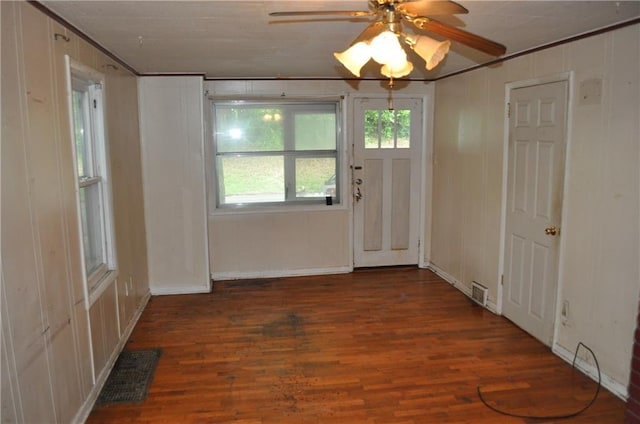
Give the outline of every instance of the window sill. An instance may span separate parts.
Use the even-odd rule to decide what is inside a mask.
[[[301,205],[253,205],[237,206],[221,207],[213,209],[209,214],[211,216],[222,216],[230,214],[234,215],[245,214],[285,213],[314,212],[334,212],[347,210],[346,204],[339,204],[327,205],[323,204]]]
[[[118,274],[116,270],[111,270],[106,273],[92,289],[90,289],[88,301],[88,308],[90,308],[102,295],[111,285],[112,283],[116,281]]]

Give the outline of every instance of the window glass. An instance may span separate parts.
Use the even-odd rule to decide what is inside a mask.
[[[396,129],[395,114],[395,110],[385,110],[380,112],[379,116],[380,122],[380,148],[394,148],[395,146]]]
[[[410,134],[411,110],[396,110],[396,129],[397,133],[396,137],[396,148],[410,148]]]
[[[239,206],[247,204],[275,204],[326,203],[326,196],[333,196],[332,204],[339,204],[338,163],[338,102],[299,102],[267,103],[213,102],[215,176],[217,180],[217,206]]]
[[[101,209],[100,205],[101,199],[100,187],[97,183],[85,187],[81,187],[79,193],[83,243],[86,270],[88,275],[94,273],[102,264],[106,262],[104,239],[102,228]]]
[[[336,136],[336,118],[335,113],[301,113],[295,115],[295,146],[297,150],[335,150],[337,141]]]
[[[221,107],[216,109],[216,140],[218,152],[240,152],[279,151],[284,149],[283,113],[281,109],[250,106],[239,106],[237,107]]]
[[[219,188],[219,193],[224,204],[236,204],[282,202],[285,198],[284,171],[284,156],[224,156],[218,158]]]
[[[91,173],[88,161],[90,157],[89,144],[86,139],[90,134],[86,114],[88,107],[87,103],[88,99],[88,92],[77,90],[73,90],[73,95],[72,99],[73,103],[74,129],[74,133],[76,149],[77,171],[79,177],[88,177]]]
[[[365,149],[374,149],[383,148],[387,149],[394,148],[410,148],[410,110],[367,110],[364,117],[365,121]]]
[[[335,158],[298,158],[296,161],[296,197],[319,197],[330,196],[335,197],[336,191],[335,172],[336,166],[336,162]]]
[[[375,149],[379,148],[380,122],[379,115],[381,111],[377,110],[366,110],[364,115],[365,119],[365,149]]]
[[[103,281],[108,272],[115,270],[115,252],[112,239],[111,213],[112,209],[109,182],[107,173],[106,140],[104,129],[102,82],[92,77],[100,74],[82,66],[71,65],[71,87],[70,110],[73,120],[72,134],[74,151],[76,160],[75,169],[78,180],[78,205],[81,233],[81,241],[87,287],[89,294]]]

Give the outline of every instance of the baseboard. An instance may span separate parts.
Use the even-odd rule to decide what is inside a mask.
[[[605,374],[601,371],[601,386],[605,388],[624,401],[627,401],[628,397],[628,391],[626,386],[617,381]],[[576,368],[593,380],[597,382],[598,378],[597,368],[593,365],[585,361],[578,357],[576,360]],[[572,364],[575,355],[575,351],[572,352],[559,344],[555,343],[552,348],[552,352],[570,364]]]
[[[455,287],[466,295],[470,297],[471,291],[470,287],[466,287],[464,284],[448,273],[440,268],[436,264],[430,263],[427,268],[442,278],[450,284]]]
[[[164,287],[150,287],[151,293],[152,296],[161,295],[171,295],[188,294],[207,293],[211,293],[211,286],[210,284],[205,287],[200,285],[196,286],[186,286]]]
[[[123,349],[151,297],[151,293],[149,291],[141,301],[134,315],[115,348],[102,371],[100,373],[91,391],[73,420],[72,423],[84,423],[87,419],[114,365],[120,353]]]
[[[251,271],[253,272],[216,272],[212,273],[212,279],[216,281],[244,279],[269,278],[277,278],[302,276],[321,275],[349,273],[353,271],[353,267],[348,266],[344,267],[320,268],[289,270]]]
[[[471,287],[467,286],[443,270],[433,263],[429,263],[426,268],[430,270],[442,278],[450,284],[456,288],[468,297],[471,298]],[[495,314],[497,314],[497,306],[495,302],[488,300],[487,302],[486,309]]]
[[[628,391],[626,386],[608,376],[601,371],[601,385],[605,388],[624,401],[628,399]],[[432,271],[456,288],[469,297],[471,297],[471,288],[466,286],[446,272],[430,262],[426,268]],[[575,367],[595,381],[598,381],[597,372],[595,366],[577,357]],[[552,346],[552,352],[570,364],[572,364],[575,353],[570,351],[556,343]],[[488,302],[487,308],[496,314],[496,305],[492,302]]]

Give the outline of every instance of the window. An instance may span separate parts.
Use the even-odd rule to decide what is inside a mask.
[[[215,171],[217,182],[217,207],[249,205],[287,204],[338,203],[340,199],[339,186],[339,151],[338,144],[339,118],[337,102],[295,102],[269,103],[213,102]]]
[[[406,148],[410,148],[410,115],[411,111],[407,109],[399,110],[365,110],[365,149],[371,149]]]
[[[71,94],[70,103],[75,165],[75,174],[77,178],[78,190],[77,198],[80,221],[84,268],[88,293],[95,292],[111,271],[115,271],[115,260],[111,222],[112,209],[107,161],[106,139],[104,130],[103,113],[102,79],[100,74],[79,65],[70,65],[70,78]]]

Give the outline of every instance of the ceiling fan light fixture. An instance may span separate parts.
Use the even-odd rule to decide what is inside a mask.
[[[450,40],[441,41],[425,36],[419,36],[415,39],[408,37],[406,39],[408,43],[412,48],[421,58],[425,60],[427,70],[431,70],[437,66],[444,58],[449,51],[451,43]]]
[[[413,69],[413,64],[405,59],[404,63],[393,65],[383,65],[381,68],[381,74],[388,78],[400,78],[410,74]]]
[[[425,31],[457,42],[486,54],[494,56],[502,56],[507,52],[506,46],[448,24],[438,17],[468,13],[467,9],[452,0],[435,1],[431,0],[368,0],[369,10],[320,10],[273,12],[268,15],[282,17],[337,15],[352,17],[371,17],[375,19],[357,37],[350,48],[334,55],[354,76],[360,77],[361,68],[371,59],[382,65],[385,75],[389,75],[391,88],[393,78],[410,73],[413,66],[407,59],[405,48],[401,39],[409,45],[411,49],[425,61],[426,70],[430,71],[440,64],[449,52],[451,41],[441,41],[422,35],[409,36],[402,31],[403,23],[411,23],[413,30]],[[435,20],[431,15],[438,16]]]
[[[406,54],[400,43],[398,35],[390,31],[384,31],[372,39],[370,44],[371,52],[371,56],[373,60],[382,65],[385,65],[393,63],[403,62],[403,55],[405,55],[404,61],[406,58]]]
[[[360,70],[371,58],[371,47],[365,42],[358,42],[343,52],[339,53],[334,53],[335,58],[353,74],[357,77],[360,77]]]

